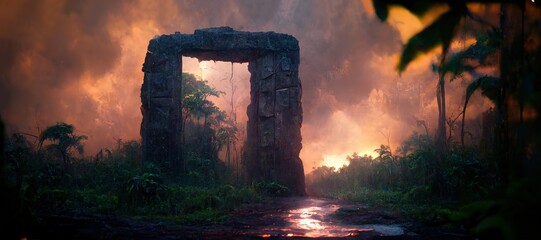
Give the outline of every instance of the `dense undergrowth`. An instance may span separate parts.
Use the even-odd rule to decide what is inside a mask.
[[[39,225],[41,216],[53,214],[75,215],[85,213],[120,216],[135,220],[140,219],[154,221],[164,221],[172,223],[213,223],[225,220],[234,209],[243,204],[259,202],[263,196],[285,194],[289,190],[278,183],[262,183],[247,185],[237,182],[228,168],[219,163],[217,159],[209,159],[194,153],[188,155],[187,161],[188,165],[186,171],[190,174],[180,177],[167,171],[168,169],[141,161],[141,145],[135,141],[119,141],[117,149],[104,149],[94,156],[78,157],[72,151],[66,161],[59,155],[60,151],[52,149],[41,149],[32,144],[23,135],[15,134],[6,139],[2,165],[2,188],[3,196],[2,211],[4,220],[12,221],[4,230],[20,235],[30,232]]]
[[[158,167],[152,164],[141,164],[140,159],[140,147],[136,141],[123,142],[118,149],[93,157],[82,159],[72,158],[69,163],[64,163],[53,154],[44,153],[40,154],[32,151],[28,143],[19,136],[15,135],[8,141],[6,175],[9,185],[19,190],[22,202],[32,211],[86,211],[107,214],[118,214],[132,216],[167,218],[177,221],[218,221],[229,211],[239,204],[258,201],[260,197],[255,186],[235,186],[216,179],[197,183],[200,179],[196,177],[189,177],[181,181],[172,178]],[[190,168],[193,176],[205,174]],[[193,161],[211,161],[194,157]]]
[[[405,216],[432,226],[449,226],[461,228],[474,236],[484,239],[523,239],[528,236],[533,236],[535,227],[530,220],[539,215],[538,201],[541,200],[541,195],[538,190],[541,179],[534,177],[527,177],[504,188],[498,174],[498,166],[489,151],[473,147],[451,146],[440,165],[438,163],[433,141],[430,137],[414,134],[394,155],[386,145],[376,149],[377,157],[353,155],[348,157],[349,164],[339,169],[325,166],[317,168],[307,176],[307,192],[312,195],[337,198],[360,203],[371,207],[397,211]]]
[[[241,204],[259,202],[264,196],[284,196],[291,193],[288,188],[276,182],[259,182],[248,184],[244,183],[239,159],[234,159],[230,151],[240,151],[236,146],[240,143],[238,124],[206,98],[211,96],[219,97],[222,93],[191,74],[183,74],[182,109],[183,113],[181,142],[177,145],[183,157],[173,162],[166,160],[152,160],[143,161],[141,144],[137,141],[123,141],[118,138],[116,147],[102,149],[95,155],[84,155],[84,142],[89,137],[77,134],[73,125],[61,122],[49,126],[35,136],[31,134],[14,133],[8,137],[4,128],[0,127],[1,168],[2,216],[7,225],[2,225],[2,232],[14,232],[17,237],[22,237],[34,225],[40,225],[39,217],[49,214],[69,214],[88,213],[121,216],[133,219],[155,220],[182,223],[210,223],[224,221],[231,211]],[[218,156],[221,149],[227,149],[226,162],[220,160]]]

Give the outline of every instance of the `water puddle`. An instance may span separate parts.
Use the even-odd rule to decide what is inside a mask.
[[[274,216],[284,219],[284,223],[279,226],[267,226],[260,230],[259,237],[307,237],[311,238],[324,237],[342,237],[367,235],[368,236],[396,236],[404,234],[404,230],[398,225],[369,224],[363,225],[345,225],[332,218],[331,214],[335,212],[342,206],[331,201],[323,199],[304,198],[298,200],[298,203],[294,205],[289,209],[280,213],[280,216]]]

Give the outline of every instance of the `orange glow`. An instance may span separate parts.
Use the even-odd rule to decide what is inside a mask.
[[[341,167],[350,165],[349,164],[349,160],[348,162],[347,157],[353,155],[351,154],[356,153],[360,156],[366,156],[364,155],[370,156],[373,158],[377,157],[377,154],[372,150],[368,150],[364,151],[351,151],[346,153],[336,154],[324,154],[323,157],[323,161],[322,165],[325,166],[330,167],[334,167],[337,172]],[[372,148],[375,149],[378,147],[377,145]]]
[[[342,167],[345,166],[349,165],[349,164],[346,157],[347,157],[347,154],[334,155],[330,155],[324,154],[323,157],[323,166],[332,167],[333,167],[337,170]]]
[[[372,231],[372,229],[362,228],[358,226],[346,226],[335,223],[326,219],[328,215],[335,212],[339,207],[339,205],[329,204],[323,200],[315,199],[306,199],[302,207],[295,209],[289,210],[287,220],[289,221],[289,225],[285,228],[280,230],[286,232],[290,232],[285,236],[290,237],[307,237],[311,238],[326,237],[339,237],[352,236],[357,233],[361,232]]]
[[[387,23],[381,23],[375,15],[371,0],[351,1],[269,1],[270,8],[255,7],[242,1],[152,1],[144,0],[128,3],[104,4],[98,1],[55,1],[35,4],[30,0],[10,1],[0,12],[0,36],[4,39],[2,52],[10,69],[3,71],[6,81],[0,83],[1,114],[10,132],[21,131],[36,134],[37,130],[59,121],[66,121],[75,126],[79,134],[89,135],[84,154],[93,155],[101,148],[114,146],[115,139],[140,140],[141,111],[140,89],[143,79],[141,70],[149,40],[157,36],[176,32],[192,33],[195,29],[226,25],[242,31],[272,31],[290,34],[298,38],[301,49],[299,72],[303,87],[303,148],[300,153],[306,174],[317,166],[325,165],[339,167],[347,163],[346,156],[355,153],[373,155],[372,150],[383,144],[390,144],[393,150],[414,131],[425,132],[415,125],[415,119],[426,120],[430,132],[434,129],[437,116],[437,105],[435,99],[435,76],[430,67],[440,49],[416,59],[401,76],[394,70],[404,42],[446,10],[444,6],[419,19],[402,8],[392,8]],[[229,91],[223,87],[230,75],[231,63],[217,62],[199,62],[195,59],[183,60],[183,70],[202,76],[222,91]],[[246,64],[234,64],[234,77],[239,83],[237,117],[239,122],[246,121],[246,106],[249,101],[249,75]],[[457,111],[463,102],[464,87],[457,82],[447,85],[449,114]],[[474,118],[491,104],[476,94],[469,105],[468,118]],[[475,12],[497,12],[497,7],[472,4],[469,8]],[[225,98],[215,99],[220,108],[229,111],[226,92]],[[416,103],[405,107],[399,104],[406,101]],[[535,112],[529,111],[524,117],[537,116]],[[32,11],[27,8],[28,3],[33,6]],[[404,98],[391,98],[398,95]]]
[[[404,8],[398,6],[394,6],[390,8],[387,22],[397,29],[400,33],[401,39],[404,43],[410,38],[432,22],[437,19],[438,16],[450,9],[447,5],[440,5],[430,10],[426,15],[419,18]]]
[[[415,34],[420,31],[423,27],[421,20],[404,8],[400,7],[392,7],[389,12],[389,19],[386,21],[398,30],[400,34],[402,42],[404,43]]]

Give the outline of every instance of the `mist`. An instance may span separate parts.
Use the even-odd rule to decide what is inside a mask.
[[[306,173],[323,164],[338,167],[345,162],[345,156],[354,152],[370,155],[381,144],[388,144],[394,149],[414,131],[423,132],[416,124],[416,120],[425,120],[431,132],[436,128],[437,106],[435,97],[437,76],[432,72],[430,64],[438,59],[436,54],[424,56],[410,65],[407,71],[400,75],[394,70],[404,41],[431,19],[419,20],[405,12],[399,12],[397,19],[382,24],[375,16],[370,1],[327,0],[313,1],[288,0],[276,1],[255,1],[251,0],[225,1],[16,1],[0,0],[0,103],[0,113],[11,133],[20,132],[35,136],[45,127],[60,121],[74,124],[79,134],[87,135],[86,154],[94,154],[103,147],[111,147],[117,139],[138,139],[141,120],[139,91],[143,80],[142,65],[149,40],[158,35],[177,32],[192,33],[195,29],[228,25],[240,31],[272,31],[290,34],[298,39],[301,50],[300,76],[303,89],[302,99],[304,118],[302,129],[303,145],[301,155]],[[463,103],[465,82],[457,80],[448,85],[448,115],[458,114]],[[231,64],[220,64],[213,70],[205,70],[203,77],[220,79],[230,74]],[[470,103],[469,119],[473,119],[491,104],[477,96]],[[240,87],[237,93],[240,102],[250,98],[247,88]],[[235,79],[249,81],[247,73],[238,73],[235,67]],[[199,66],[185,64],[186,71],[197,71]],[[247,110],[237,108],[240,117]]]

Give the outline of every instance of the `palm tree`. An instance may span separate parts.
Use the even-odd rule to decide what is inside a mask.
[[[63,122],[59,122],[54,125],[48,127],[40,134],[39,139],[39,144],[40,150],[46,140],[54,142],[48,145],[48,149],[54,149],[58,151],[62,157],[62,159],[65,164],[69,163],[69,151],[73,149],[77,150],[80,154],[84,154],[84,149],[81,141],[88,139],[88,137],[84,135],[74,135],[74,126]]]

